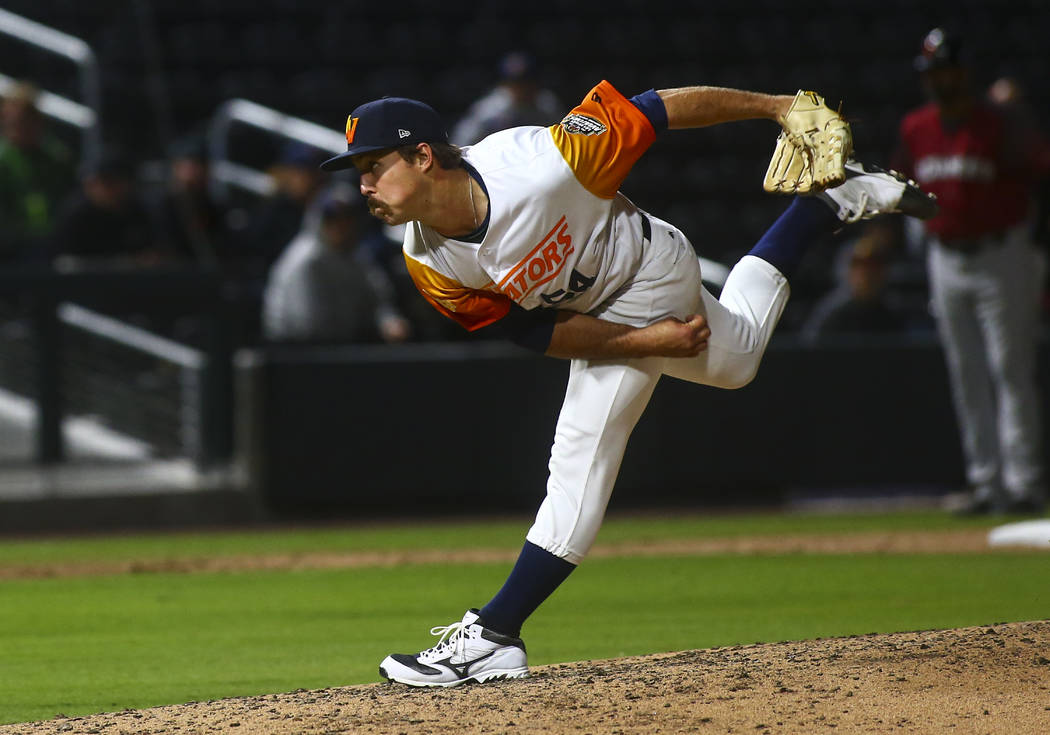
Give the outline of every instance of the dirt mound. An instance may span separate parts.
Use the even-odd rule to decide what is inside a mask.
[[[175,735],[194,733],[413,733],[723,733],[922,733],[943,732],[1015,735],[1050,733],[1050,620],[950,630],[754,645],[537,667],[528,679],[434,691],[382,684],[250,697],[0,727],[0,735],[165,733]]]

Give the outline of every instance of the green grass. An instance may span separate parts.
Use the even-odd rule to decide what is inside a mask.
[[[416,565],[397,568],[206,574],[154,574],[0,581],[0,723],[233,696],[377,681],[376,663],[389,651],[415,651],[433,643],[427,628],[457,619],[467,605],[481,605],[504,580],[507,564]],[[589,559],[528,623],[525,632],[532,664],[538,664],[757,642],[948,627],[1045,618],[1050,605],[1050,565],[1043,554],[1027,552],[961,555],[787,555]],[[260,552],[408,548],[518,547],[525,527],[521,520],[465,526],[332,529],[0,542],[0,563],[243,554]],[[955,528],[975,525],[931,513],[882,516],[736,516],[720,518],[612,519],[602,531],[601,541],[751,534],[823,533],[898,528]]]

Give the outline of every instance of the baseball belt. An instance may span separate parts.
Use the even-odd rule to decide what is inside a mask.
[[[1008,231],[1004,230],[972,238],[954,238],[949,240],[938,239],[939,243],[945,248],[968,255],[973,255],[986,250],[1000,247],[1005,243]]]

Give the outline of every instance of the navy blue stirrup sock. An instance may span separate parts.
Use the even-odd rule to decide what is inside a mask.
[[[796,197],[791,204],[766,232],[748,254],[761,258],[777,268],[789,281],[800,263],[808,247],[820,238],[843,226],[835,211],[825,202],[815,197]]]
[[[517,637],[524,622],[541,603],[548,598],[577,566],[531,543],[526,542],[511,573],[503,586],[493,599],[480,610],[480,616],[483,626],[507,635]]]

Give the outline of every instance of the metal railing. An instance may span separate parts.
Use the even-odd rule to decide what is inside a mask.
[[[17,40],[70,60],[78,67],[79,83],[83,105],[47,91],[43,91],[38,102],[41,112],[49,116],[80,128],[82,132],[82,157],[87,158],[98,152],[101,142],[101,88],[98,62],[93,51],[85,41],[0,8],[0,32]],[[6,90],[14,80],[4,76],[0,80],[0,91]]]
[[[18,298],[30,322],[31,374],[27,376],[36,407],[35,459],[38,464],[57,464],[66,458],[62,425],[74,404],[95,403],[99,411],[149,432],[160,430],[162,439],[171,450],[191,459],[202,469],[228,462],[232,449],[232,341],[228,312],[219,277],[194,271],[153,270],[130,273],[107,271],[59,273],[44,269],[0,272],[0,296]],[[201,326],[199,344],[192,348],[81,305],[100,297],[132,303],[144,314],[155,303],[185,315],[196,315]],[[155,385],[138,385],[130,378],[143,370],[157,372],[169,394],[158,397]],[[102,363],[89,362],[83,353],[86,339]],[[157,409],[156,420],[145,414]],[[138,373],[123,374],[124,366]]]
[[[63,391],[70,412],[97,416],[113,429],[150,445],[158,456],[199,458],[202,454],[203,436],[207,433],[203,419],[206,376],[210,368],[210,355],[203,350],[190,347],[130,323],[67,301],[58,305],[57,316],[68,337],[65,351]]]
[[[227,185],[231,184],[263,196],[271,192],[273,184],[270,176],[264,172],[232,161],[229,156],[229,140],[231,130],[235,124],[242,124],[265,131],[273,135],[300,142],[334,154],[345,150],[346,144],[344,136],[336,131],[311,122],[244,99],[236,98],[227,101],[220,106],[211,119],[207,135],[213,188],[216,194],[223,198],[227,195]]]

